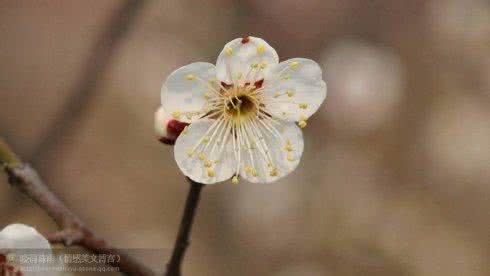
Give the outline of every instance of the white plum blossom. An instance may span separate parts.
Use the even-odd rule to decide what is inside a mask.
[[[316,112],[326,97],[326,85],[322,78],[322,70],[316,62],[303,58],[293,58],[280,63],[276,52],[265,40],[255,37],[236,38],[225,45],[218,57],[216,65],[204,62],[196,62],[182,67],[171,73],[163,85],[161,93],[162,107],[176,120],[189,124],[177,138],[174,151],[176,162],[184,174],[195,181],[206,184],[211,184],[231,179],[233,183],[238,183],[240,177],[254,183],[265,183],[274,181],[290,173],[298,166],[303,150],[303,140],[301,128],[306,126],[308,118]]]
[[[49,271],[49,263],[45,262],[35,263],[37,264],[23,263],[21,259],[22,255],[34,254],[41,255],[44,257],[53,256],[49,242],[39,233],[32,227],[22,224],[10,224],[0,231],[0,275],[11,276],[27,276],[31,275],[35,276],[48,275],[73,275],[70,273],[66,273],[55,271]],[[37,266],[28,270],[24,269],[26,265]],[[60,262],[55,262],[54,265],[60,265]]]

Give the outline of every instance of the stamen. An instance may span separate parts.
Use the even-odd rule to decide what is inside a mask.
[[[173,118],[178,120],[179,118],[180,120],[181,112],[182,111],[177,110],[175,112],[174,110],[171,114]]]
[[[198,158],[202,161],[204,161],[206,159],[206,155],[202,152],[200,154],[199,152]]]
[[[242,137],[240,133],[240,132],[237,133],[238,155],[236,171],[235,175],[239,174],[239,171],[241,163],[241,151]],[[235,123],[235,127],[236,129],[236,125]]]
[[[291,69],[296,69],[298,67],[299,63],[296,61],[294,61],[289,64],[289,65]]]
[[[222,96],[221,95],[217,89],[210,84],[211,80],[209,81],[207,81],[199,77],[192,75],[191,75],[193,79],[196,79],[202,83],[218,96]],[[217,82],[213,82],[211,83],[215,83]]]
[[[299,108],[304,109],[305,109],[309,106],[308,105],[307,103],[300,103],[298,104]]]
[[[218,134],[216,139],[212,139],[214,142],[209,155],[212,159],[215,150],[217,146],[220,142],[220,137],[222,137],[224,131],[226,130],[229,123],[229,121],[226,121],[223,125],[223,126]],[[221,152],[219,152],[219,155],[212,161],[218,161],[221,155]],[[225,121],[224,119],[223,121]]]
[[[232,123],[229,121],[227,121],[227,127],[226,125],[225,133],[226,133],[219,150],[218,155],[215,161],[216,162],[218,162],[221,157],[222,154],[224,150],[225,145],[227,144],[228,138],[230,136],[231,130],[232,126],[231,128]]]
[[[231,56],[233,53],[233,49],[231,47],[227,47],[225,50],[225,54],[228,56]]]
[[[216,126],[217,124],[221,122],[222,116],[213,122],[213,123],[208,129],[201,139],[198,141],[196,145],[191,148],[192,149],[187,150],[189,158],[190,156],[191,158],[193,154],[202,143],[203,145],[203,142],[205,138]],[[205,154],[203,153],[202,152],[199,154],[199,158],[202,160],[206,159],[205,158],[205,156],[201,159],[201,154]]]
[[[301,128],[305,128],[307,126],[307,122],[304,120],[302,120],[298,122],[298,126]]]
[[[264,159],[266,163],[267,161],[268,166],[273,167],[273,161],[269,151],[263,135],[262,134],[260,130],[255,124],[254,120],[251,119],[249,122],[250,123],[252,135],[258,137],[258,145],[259,151],[264,155]]]
[[[265,46],[262,44],[261,44],[257,46],[257,53],[259,54],[263,54],[265,51]]]
[[[215,172],[213,168],[207,168],[206,170],[208,177],[213,177],[215,176]]]
[[[241,124],[238,130],[240,134],[239,135],[241,141],[244,138],[246,138],[244,142],[245,147],[246,146],[252,166],[252,170],[251,171],[252,176],[257,177],[258,175],[258,173],[256,169],[255,168],[255,162],[252,151],[250,148],[250,144],[247,137],[246,136],[242,134],[242,126]]]
[[[270,172],[270,176],[273,177],[278,176],[278,172],[277,168],[273,167],[275,168],[272,168]]]

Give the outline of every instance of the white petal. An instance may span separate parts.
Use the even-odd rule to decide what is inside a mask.
[[[31,276],[73,275],[72,273],[57,271],[50,268],[62,268],[65,264],[59,259],[52,255],[51,247],[46,238],[45,238],[32,227],[22,224],[12,224],[5,227],[0,233],[0,253],[6,256],[8,265],[13,267],[26,276]],[[29,255],[38,255],[41,254],[47,258],[54,258],[54,263],[47,262],[27,263],[22,257]],[[30,268],[34,270],[23,271],[22,268]]]
[[[49,242],[39,233],[32,227],[22,224],[10,224],[3,229],[0,233],[0,250],[19,249],[51,249]]]
[[[326,85],[322,78],[322,71],[319,65],[312,60],[301,58],[293,58],[282,62],[267,72],[263,85],[265,90],[266,98],[266,108],[273,114],[282,119],[293,121],[305,120],[317,111],[325,99],[327,90]]]
[[[269,166],[269,161],[264,159],[257,146],[254,146],[252,150],[244,149],[242,152],[242,160],[240,176],[249,181],[255,183],[266,183],[275,181],[287,175],[297,168],[304,148],[302,132],[300,128],[293,122],[281,121],[280,124],[273,124],[278,133],[274,134],[258,123],[259,128],[264,139],[265,147],[269,152],[273,167],[276,168],[277,176],[271,176],[271,166]],[[251,151],[255,166],[255,170],[259,175],[255,176],[247,170],[247,166],[252,166],[250,155]],[[256,140],[255,144],[259,143],[260,138]]]
[[[210,94],[210,86],[209,82],[216,79],[215,67],[213,64],[202,62],[197,62],[182,67],[171,73],[162,87],[161,92],[161,102],[164,109],[171,114],[178,120],[184,122],[190,122],[198,118],[198,115],[186,116],[189,112],[202,112],[202,111],[206,104],[205,93]]]
[[[216,67],[217,75],[218,80],[230,84],[238,80],[243,81],[254,82],[263,79],[263,73],[267,68],[278,64],[279,59],[275,50],[263,39],[254,37],[248,37],[245,44],[243,38],[237,38],[226,44],[224,48],[218,56]],[[252,69],[252,65],[256,64],[258,68]],[[259,68],[262,64],[263,69]]]
[[[220,132],[225,125],[216,120],[206,119],[200,119],[189,125],[186,131],[182,132],[175,142],[174,155],[177,163],[182,172],[193,180],[200,183],[207,184],[212,184],[226,180],[233,176],[236,162],[233,152],[230,135],[228,135],[227,141],[223,148],[222,152],[220,151],[224,136],[225,131]],[[216,136],[206,143],[202,143],[196,148],[205,136],[210,138],[217,128]],[[205,167],[205,160],[211,162],[211,168]],[[209,169],[212,169],[214,176],[209,176]],[[206,157],[202,161],[200,157]],[[223,135],[217,136],[221,132]]]

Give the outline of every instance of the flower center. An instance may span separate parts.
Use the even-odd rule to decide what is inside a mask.
[[[238,96],[232,97],[227,100],[226,107],[226,113],[232,117],[237,118],[241,116],[245,116],[247,117],[251,115],[255,115],[255,114],[257,110],[256,105],[254,102],[255,99],[248,95],[242,95]]]

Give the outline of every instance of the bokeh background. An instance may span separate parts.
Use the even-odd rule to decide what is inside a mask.
[[[172,148],[158,143],[153,133],[153,114],[159,105],[161,82],[176,68],[194,61],[214,62],[223,45],[233,38],[252,35],[264,38],[278,51],[281,60],[293,57],[309,57],[321,63],[328,88],[326,103],[310,121],[305,131],[305,151],[299,167],[291,176],[272,184],[227,183],[205,187],[184,266],[185,275],[269,275],[273,276],[388,275],[490,275],[490,4],[487,0],[407,1],[328,1],[324,0],[284,1],[171,0],[167,1],[5,1],[0,1],[0,132],[24,159],[34,165],[58,195],[96,231],[120,248],[154,248],[158,254],[143,261],[160,271],[172,248],[188,187],[174,161]],[[31,200],[10,187],[3,176],[0,180],[0,227],[16,221],[34,225],[44,234],[55,230],[55,225]]]

